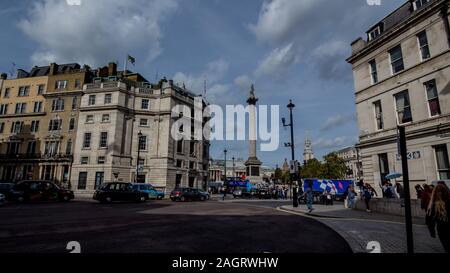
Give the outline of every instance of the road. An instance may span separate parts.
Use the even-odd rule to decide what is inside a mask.
[[[66,246],[69,241],[79,241],[82,253],[265,253],[350,253],[351,249],[345,240],[329,227],[313,219],[289,214],[273,209],[284,202],[266,201],[236,202],[220,202],[216,201],[177,203],[166,201],[152,201],[141,204],[127,203],[101,204],[90,200],[80,200],[67,203],[15,204],[8,204],[0,209],[0,253],[67,253]]]

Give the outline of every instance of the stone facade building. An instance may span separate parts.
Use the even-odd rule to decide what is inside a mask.
[[[208,173],[209,151],[209,141],[185,140],[175,141],[171,135],[171,129],[176,119],[171,114],[172,109],[177,105],[185,105],[193,110],[195,95],[185,89],[174,85],[172,81],[162,80],[158,85],[151,85],[141,74],[127,72],[126,74],[110,69],[108,77],[99,77],[94,79],[92,84],[85,85],[81,102],[77,133],[71,182],[75,190],[82,192],[90,192],[106,181],[116,181],[150,183],[156,188],[169,192],[178,186],[186,186],[202,188],[206,188]],[[202,105],[206,108],[206,103],[202,100]],[[206,118],[201,125],[205,125]]]
[[[345,178],[348,179],[358,179],[362,176],[360,156],[358,150],[354,147],[348,147],[346,148],[345,148],[335,152],[337,156],[345,161],[345,164],[347,168],[347,172]]]
[[[352,55],[347,61],[353,66],[358,124],[360,129],[360,142],[357,146],[361,153],[363,175],[365,182],[370,183],[377,187],[385,180],[385,176],[391,172],[401,172],[401,165],[397,145],[397,125],[405,126],[407,134],[408,157],[411,185],[426,183],[439,179],[450,179],[449,152],[450,148],[450,48],[449,2],[445,0],[410,0],[368,30],[366,40],[360,38],[352,43]]]

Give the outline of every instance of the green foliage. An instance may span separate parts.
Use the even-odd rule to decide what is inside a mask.
[[[331,179],[340,179],[344,178],[347,168],[343,159],[338,157],[336,153],[332,153],[325,156],[323,163],[315,159],[309,161],[305,164],[301,170],[301,177],[304,178]]]

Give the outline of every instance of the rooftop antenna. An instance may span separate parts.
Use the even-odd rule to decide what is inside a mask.
[[[205,78],[204,83],[204,95],[206,98],[207,88],[207,81]]]

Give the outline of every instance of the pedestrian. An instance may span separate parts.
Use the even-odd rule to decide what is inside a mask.
[[[449,219],[450,207],[450,190],[445,185],[439,184],[434,188],[432,195],[430,203],[428,207],[426,222],[428,226],[430,233],[431,237],[436,238],[436,230],[437,228],[437,233],[446,253],[450,253],[450,223]]]
[[[344,208],[348,208],[348,195],[349,189],[351,185],[350,184],[344,192],[342,198],[343,196],[344,204]]]
[[[313,205],[313,198],[314,200],[312,188],[312,183],[308,183],[305,193],[306,205],[307,205],[308,213],[310,213],[314,210]]]
[[[419,184],[415,186],[416,193],[417,197],[417,199],[421,199],[420,200],[422,199],[422,195],[424,191],[424,188],[420,185]]]
[[[363,197],[366,206],[366,210],[367,212],[371,212],[370,207],[370,202],[372,198],[373,193],[369,184],[365,184],[367,185],[363,188]]]
[[[433,190],[429,185],[425,184],[423,186],[423,191],[421,194],[421,209],[427,211]]]
[[[357,185],[359,188],[361,194],[361,198],[363,198],[362,194],[364,189],[364,182],[362,178],[358,181]]]
[[[347,207],[351,209],[354,209],[355,207],[355,203],[357,194],[355,190],[353,185],[350,185],[348,189],[347,198]]]

